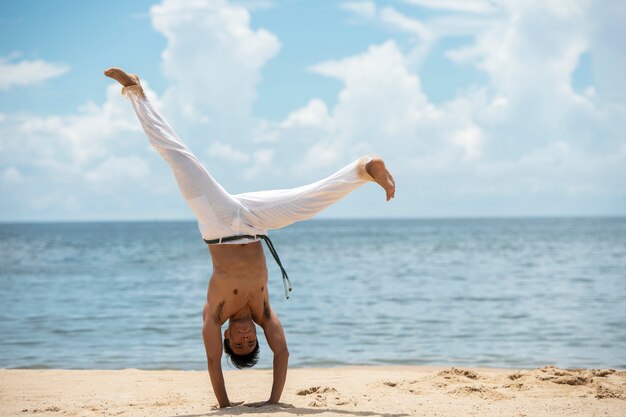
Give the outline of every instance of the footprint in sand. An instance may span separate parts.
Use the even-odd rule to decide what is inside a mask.
[[[312,407],[321,408],[327,406],[327,399],[325,394],[331,393],[335,393],[336,389],[329,387],[314,386],[299,391],[295,394],[302,396],[306,396],[315,394],[315,397],[308,405]]]
[[[319,408],[325,407],[327,406],[327,402],[325,398],[321,396],[318,396],[314,399],[308,404],[309,406]]]
[[[459,368],[453,367],[452,368],[441,371],[435,374],[430,374],[423,378],[423,381],[428,383],[428,385],[438,389],[444,389],[451,385],[454,385],[458,383],[466,383],[470,380],[479,380],[481,378],[476,372]]]
[[[325,387],[316,386],[301,390],[297,392],[297,395],[303,396],[313,394],[322,394],[326,393],[337,392],[337,390],[331,387]]]
[[[353,399],[345,399],[339,394],[335,388],[316,386],[298,391],[295,394],[302,396],[314,395],[315,396],[308,406],[319,408],[328,406],[329,401],[333,401],[334,405],[346,405],[351,404],[356,405],[356,401]]]
[[[528,386],[521,382],[516,382],[512,383],[506,384],[501,387],[505,388],[510,389],[518,391],[526,391],[530,389]]]
[[[561,369],[554,366],[546,366],[533,372],[536,378],[542,381],[549,381],[557,384],[576,385],[590,385],[595,381],[599,381],[617,373],[614,369]]]
[[[519,372],[512,374],[508,375],[508,379],[512,380],[516,380],[521,378],[525,375],[520,372]]]
[[[510,399],[511,397],[507,395],[501,393],[493,389],[481,386],[462,386],[449,391],[448,390],[448,394],[458,396],[477,396],[483,399],[490,400],[501,400]]]
[[[626,400],[626,396],[623,389],[608,386],[601,384],[597,384],[595,398],[601,399],[610,398],[618,399],[622,399]]]
[[[404,380],[399,382],[393,381],[382,381],[377,384],[378,386],[382,385],[388,387],[402,390],[407,391],[414,394],[418,394],[420,392],[414,386],[419,382],[415,380],[411,381]]]
[[[547,366],[535,372],[536,378],[542,381],[549,381],[557,384],[574,385],[587,385],[592,382],[592,378],[577,370],[565,370],[557,368],[553,366]]]
[[[551,365],[538,369],[534,370],[530,373],[536,380],[543,381],[559,385],[577,386],[584,387],[592,391],[587,391],[588,394],[595,394],[596,398],[601,399],[605,398],[626,399],[626,390],[622,381],[623,376],[620,372],[613,369],[563,369]]]
[[[478,374],[472,371],[453,367],[451,369],[442,371],[437,374],[439,377],[443,377],[445,379],[452,379],[456,377],[465,377],[474,380],[480,379],[479,378]]]
[[[24,413],[28,412],[32,413],[36,413],[55,412],[60,412],[61,410],[59,407],[55,406],[50,406],[44,409],[32,409],[34,410],[23,409],[22,412]]]
[[[179,406],[184,404],[188,402],[188,401],[179,394],[172,394],[174,395],[170,395],[163,399],[160,399],[151,404],[154,406],[160,407],[169,406]]]

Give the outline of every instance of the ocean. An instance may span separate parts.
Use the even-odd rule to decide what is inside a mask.
[[[524,218],[498,219],[314,220],[296,224],[270,234],[295,287],[289,300],[284,299],[280,272],[267,250],[270,298],[287,334],[291,367],[324,367],[344,365],[418,364],[528,368],[552,364],[562,367],[626,368],[626,218]],[[125,368],[206,370],[205,354],[201,335],[202,309],[212,268],[210,255],[193,221],[185,222],[124,222],[0,224],[0,368],[120,369]],[[271,368],[272,356],[259,328],[261,351],[260,368]]]

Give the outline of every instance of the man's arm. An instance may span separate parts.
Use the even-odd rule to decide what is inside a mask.
[[[210,378],[214,393],[221,408],[237,405],[229,401],[226,390],[221,365],[222,345],[221,330],[221,326],[213,320],[210,314],[209,304],[206,303],[203,310],[203,327],[202,334],[205,347]]]
[[[273,366],[273,383],[270,397],[267,403],[271,404],[275,404],[279,402],[285,384],[288,366],[288,360],[289,354],[283,329],[278,317],[270,306],[266,306],[264,314],[264,318],[262,327],[268,344],[274,355]],[[257,405],[262,405],[265,403],[258,403]]]

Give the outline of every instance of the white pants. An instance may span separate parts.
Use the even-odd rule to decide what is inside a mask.
[[[254,192],[231,195],[213,178],[201,163],[177,136],[172,129],[147,99],[143,95],[140,86],[132,86],[124,89],[132,104],[134,109],[151,144],[169,165],[175,177],[182,195],[195,214],[203,240],[209,240],[238,235],[266,235],[268,230],[281,228],[298,221],[310,218],[365,183],[374,179],[366,172],[365,165],[372,157],[368,156],[360,158],[331,175],[314,183],[291,189]],[[229,241],[228,243],[249,243],[247,239]]]

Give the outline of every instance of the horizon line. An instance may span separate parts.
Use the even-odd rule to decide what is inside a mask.
[[[462,215],[456,216],[452,215],[446,216],[409,216],[387,217],[325,217],[308,219],[304,221],[390,221],[413,220],[513,220],[536,219],[588,219],[611,218],[613,219],[626,218],[626,214],[549,214],[543,215],[527,214],[525,215]],[[174,218],[170,219],[162,219],[158,218],[152,219],[141,218],[137,219],[127,218],[129,219],[82,219],[78,220],[58,219],[22,220],[0,220],[0,225],[17,224],[49,224],[53,223],[58,224],[101,223],[153,223],[196,222],[194,218],[178,219]]]

